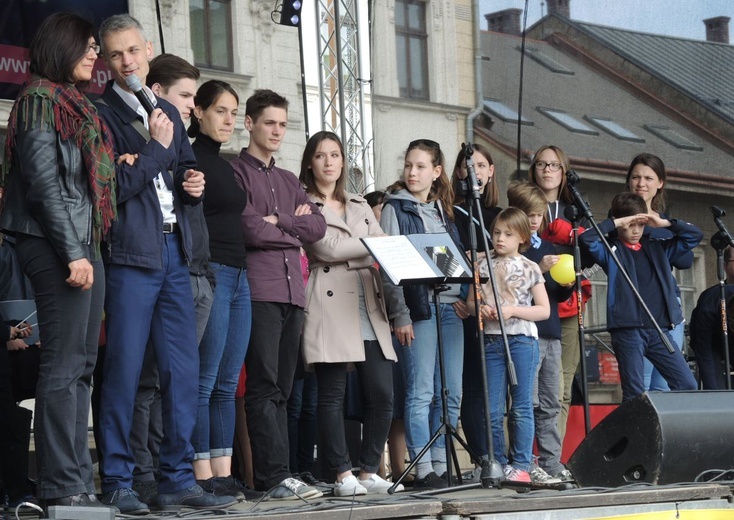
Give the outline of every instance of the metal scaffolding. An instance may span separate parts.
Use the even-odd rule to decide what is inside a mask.
[[[364,91],[363,86],[369,83],[363,79],[360,43],[359,0],[316,0],[316,15],[318,50],[320,62],[319,87],[320,103],[320,112],[324,129],[333,131],[340,136],[345,148],[349,180],[347,188],[351,192],[364,193],[373,183],[369,145],[372,139],[367,133],[364,117],[365,112]]]

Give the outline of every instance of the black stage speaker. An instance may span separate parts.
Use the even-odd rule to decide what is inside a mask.
[[[734,391],[691,391],[687,392],[655,392],[643,394],[622,404],[597,425],[581,443],[567,463],[580,487],[615,487],[638,482],[664,484],[693,481],[701,472],[712,469],[734,469]]]

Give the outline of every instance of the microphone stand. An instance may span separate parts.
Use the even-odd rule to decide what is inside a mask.
[[[721,219],[726,214],[724,210],[712,205],[711,210],[714,216],[714,221],[719,231],[711,238],[711,245],[717,250],[717,272],[719,280],[720,296],[721,332],[722,347],[724,352],[725,374],[726,389],[731,391],[731,375],[730,356],[728,344],[728,327],[726,297],[726,277],[724,257],[724,251],[727,245],[734,247],[734,239]]]
[[[609,252],[611,257],[617,266],[621,275],[628,285],[633,294],[647,316],[669,352],[672,354],[679,352],[664,333],[654,318],[650,310],[639,293],[624,267],[595,221],[588,205],[583,198],[575,185],[581,180],[574,170],[569,170],[566,172],[567,180],[567,185],[574,199],[574,203],[592,225],[604,247]],[[586,354],[582,352],[582,357]]]
[[[564,217],[568,219],[572,224],[573,242],[573,252],[575,276],[575,286],[578,326],[581,374],[581,384],[582,388],[584,417],[585,434],[588,435],[591,430],[590,411],[590,407],[588,389],[587,370],[585,342],[585,332],[583,312],[582,281],[582,272],[580,246],[578,238],[579,234],[579,209],[574,205],[568,205],[564,211]]]
[[[465,157],[467,173],[467,180],[470,187],[467,191],[467,198],[471,200],[468,206],[468,219],[471,263],[473,271],[474,308],[477,321],[477,340],[479,347],[478,351],[480,355],[479,363],[481,368],[484,413],[486,426],[485,431],[488,450],[488,460],[480,460],[481,468],[480,479],[482,487],[486,488],[496,486],[505,475],[503,469],[494,456],[487,372],[484,351],[484,328],[480,310],[481,300],[481,285],[479,271],[476,230],[473,213],[475,207],[480,227],[489,274],[494,294],[499,294],[496,285],[494,270],[486,235],[483,231],[486,229],[481,208],[481,195],[472,157],[473,151],[471,143],[461,144]],[[517,380],[514,364],[511,358],[500,305],[498,304],[498,316],[504,343],[510,383],[516,386]]]

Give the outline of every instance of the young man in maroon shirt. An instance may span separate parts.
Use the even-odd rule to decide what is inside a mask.
[[[297,360],[305,297],[305,292],[300,263],[300,246],[320,241],[326,230],[326,223],[318,208],[310,201],[293,173],[275,166],[273,155],[278,151],[286,133],[288,100],[271,90],[257,90],[246,102],[245,125],[250,134],[250,143],[232,163],[236,178],[247,194],[247,205],[241,219],[244,237],[247,245],[248,277],[251,293],[253,326],[246,359],[247,373],[247,389],[245,397],[248,427],[252,449],[255,486],[259,491],[274,488],[269,496],[274,499],[315,498],[322,495],[320,491],[291,476],[289,469],[289,451],[286,404],[290,393]]]

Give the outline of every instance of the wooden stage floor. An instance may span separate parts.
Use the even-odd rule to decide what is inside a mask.
[[[556,520],[618,518],[734,520],[734,506],[732,502],[732,482],[697,484],[692,483],[661,486],[637,485],[614,489],[588,488],[562,490],[520,490],[516,488],[488,488],[464,486],[440,493],[412,493],[408,491],[393,495],[360,497],[355,499],[326,497],[308,501],[267,501],[259,503],[242,503],[224,512],[184,510],[178,513],[162,514],[158,513],[136,518],[157,519],[185,518],[190,520],[221,518],[236,519],[261,518],[289,520],[360,520],[382,519],[507,520],[513,519]]]

